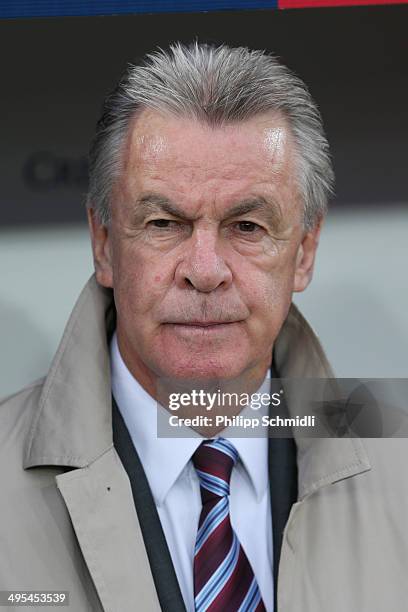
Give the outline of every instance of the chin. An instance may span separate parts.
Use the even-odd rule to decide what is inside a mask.
[[[165,378],[173,378],[178,381],[193,379],[202,380],[208,382],[212,380],[226,380],[239,377],[246,368],[247,363],[243,360],[237,360],[235,355],[223,356],[221,352],[212,358],[207,356],[190,354],[183,357],[173,358],[171,363],[168,361],[162,365],[161,370]]]

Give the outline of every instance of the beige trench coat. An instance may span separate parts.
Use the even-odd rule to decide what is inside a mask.
[[[0,404],[0,590],[64,590],[70,592],[69,610],[73,612],[155,612],[160,609],[132,496],[129,480],[112,443],[110,371],[106,330],[111,326],[112,293],[101,288],[92,277],[82,293],[71,316],[48,376]],[[278,584],[279,612],[406,612],[408,608],[408,440],[298,439],[299,500],[292,508],[283,539]],[[276,366],[282,377],[326,377],[332,375],[317,338],[293,306],[275,346]]]

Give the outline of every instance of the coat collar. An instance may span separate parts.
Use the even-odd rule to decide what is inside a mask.
[[[55,465],[76,468],[82,468],[88,466],[112,447],[111,385],[108,340],[114,328],[115,320],[112,291],[101,287],[93,275],[84,288],[74,308],[45,382],[37,409],[34,416],[25,449],[24,468],[46,465]],[[298,452],[299,494],[303,498],[322,486],[370,469],[369,462],[361,440],[354,438],[343,439],[321,438],[302,438],[295,435]],[[287,318],[275,343],[274,361],[281,378],[333,378],[333,373],[317,337],[293,303]]]
[[[114,314],[112,292],[100,286],[93,275],[85,286],[79,297],[67,324],[61,341],[46,378],[27,441],[24,463],[25,468],[43,465],[56,465],[77,468],[86,467],[112,446],[111,388],[108,343],[108,336],[114,325]]]
[[[284,385],[285,378],[295,382],[288,386],[286,399],[289,411],[296,415],[302,413],[302,394],[296,388],[296,381],[327,379],[333,379],[334,398],[338,392],[334,374],[316,334],[296,307],[292,304],[289,314],[275,343],[274,354],[274,362]],[[367,454],[361,439],[355,437],[343,438],[323,438],[305,437],[295,430],[294,434],[297,448],[298,478],[298,495],[301,500],[324,486],[367,471],[371,469]],[[323,386],[318,384],[315,388],[319,391]]]

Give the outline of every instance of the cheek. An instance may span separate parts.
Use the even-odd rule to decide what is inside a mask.
[[[278,326],[282,324],[287,314],[292,298],[294,273],[295,269],[294,257],[290,256],[279,262],[274,262],[274,265],[267,266],[260,268],[253,268],[243,273],[241,286],[246,296],[246,302],[250,310],[254,314],[253,319],[254,323],[258,329],[272,327],[271,332]]]
[[[291,286],[285,277],[279,277],[275,275],[273,277],[265,278],[260,278],[258,286],[252,287],[251,300],[254,305],[253,310],[259,313],[260,318],[262,316],[268,321],[272,321],[277,318],[280,318],[281,314],[287,309],[288,304],[291,300]]]
[[[118,252],[114,262],[114,284],[115,298],[119,312],[128,312],[141,315],[145,315],[152,311],[165,290],[166,284],[166,275],[163,269],[163,265],[158,264],[143,256],[135,249],[123,249]]]
[[[125,244],[117,251],[114,263],[114,286],[116,307],[119,315],[125,317],[132,326],[132,319],[136,317],[140,325],[144,326],[157,320],[161,311],[161,305],[167,302],[169,293],[174,283],[174,264],[170,257],[164,258],[153,257],[142,248],[138,248],[134,245]]]

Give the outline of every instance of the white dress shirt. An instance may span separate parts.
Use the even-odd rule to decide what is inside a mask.
[[[193,574],[194,552],[198,522],[202,507],[199,481],[191,457],[202,441],[202,437],[192,430],[192,437],[157,437],[157,401],[149,395],[128,370],[120,354],[115,333],[110,346],[111,358],[112,392],[143,466],[155,502],[187,611],[194,612],[194,597]],[[273,573],[272,522],[269,489],[268,466],[268,437],[254,438],[246,437],[230,438],[239,454],[239,459],[232,472],[230,486],[230,516],[232,525],[253,569],[267,612],[273,612]]]

